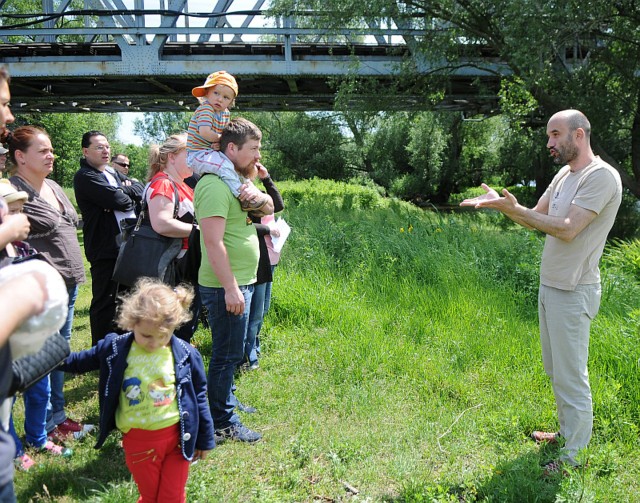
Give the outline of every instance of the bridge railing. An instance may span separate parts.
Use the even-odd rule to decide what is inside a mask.
[[[111,43],[134,45],[148,45],[168,42],[198,44],[215,43],[234,44],[285,43],[325,43],[383,45],[405,45],[408,37],[418,36],[425,31],[398,28],[393,22],[370,24],[339,30],[326,30],[309,28],[309,15],[296,17],[275,17],[269,16],[265,0],[257,0],[252,8],[246,9],[247,0],[220,0],[216,3],[198,0],[130,0],[126,3],[121,0],[85,0],[83,9],[77,9],[75,2],[64,2],[56,9],[52,0],[42,0],[42,11],[23,13],[17,11],[17,2],[10,0],[0,0],[0,44],[31,43],[63,44],[68,43]],[[195,6],[200,8],[195,11],[191,9]],[[202,10],[205,5],[211,10]]]

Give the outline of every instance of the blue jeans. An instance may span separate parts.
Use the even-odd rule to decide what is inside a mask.
[[[3,503],[15,503],[17,500],[15,495],[14,490],[13,480],[10,480],[7,484],[0,486],[0,501]]]
[[[273,281],[268,283],[267,284],[265,295],[264,312],[264,316],[266,317],[270,308],[271,302],[272,289]],[[272,278],[276,277],[275,276],[275,270],[277,266],[277,264],[271,266]]]
[[[258,362],[258,351],[257,338],[264,320],[266,291],[268,285],[270,286],[272,282],[255,284],[254,291],[251,302],[248,325],[244,346],[244,353],[248,359],[250,365]]]
[[[47,410],[46,431],[50,432],[59,424],[66,420],[65,408],[65,401],[63,391],[64,387],[65,373],[57,370],[50,373],[51,393],[51,398]],[[68,314],[65,323],[59,331],[69,342],[71,338],[75,302],[78,294],[78,285],[76,284],[67,288],[69,297],[68,308]]]
[[[46,420],[47,407],[50,397],[50,382],[49,375],[47,375],[23,392],[24,409],[24,426],[26,442],[30,445],[36,447],[42,447],[46,444],[47,438],[47,433],[45,428]],[[16,445],[16,456],[22,455],[24,451],[22,444],[15,430],[13,422],[13,416],[11,416],[9,427],[9,432],[12,436]]]
[[[272,289],[273,282],[269,282],[265,284],[264,306],[262,320],[266,317],[270,308],[271,303]],[[262,324],[262,322],[256,334],[255,341],[256,356],[259,356],[261,351],[260,348],[260,340],[259,335]],[[271,265],[272,278],[274,277],[275,271],[277,265]]]
[[[14,492],[13,479],[13,465],[12,461],[14,456],[15,448],[14,442],[9,434],[3,430],[2,426],[0,424],[0,502],[5,503],[16,503],[16,497]]]
[[[244,342],[248,321],[252,295],[254,290],[254,285],[239,286],[245,301],[245,311],[240,315],[234,315],[227,312],[225,298],[225,292],[223,288],[213,288],[200,285],[199,287],[203,306],[207,309],[209,323],[212,335],[212,355],[209,363],[208,376],[208,391],[210,408],[214,423],[215,429],[223,429],[240,421],[234,410],[236,404],[232,390],[235,368],[241,363],[243,356]]]

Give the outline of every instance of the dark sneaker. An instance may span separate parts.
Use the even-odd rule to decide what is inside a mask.
[[[239,400],[236,406],[236,409],[241,412],[252,414],[257,412],[257,408],[248,405],[242,404]]]
[[[229,440],[233,440],[242,442],[253,443],[261,440],[262,436],[261,434],[248,428],[241,423],[236,423],[224,429],[215,430],[214,437],[217,444]]]

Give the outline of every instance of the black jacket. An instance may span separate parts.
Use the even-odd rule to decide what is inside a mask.
[[[127,193],[131,194],[131,195],[134,200],[135,204],[135,212],[137,216],[141,210],[141,201],[145,186],[143,183],[137,180],[130,178],[117,170],[114,170],[115,175],[123,189],[126,188],[125,182],[129,181],[131,185]]]
[[[120,232],[119,226],[113,211],[117,210],[126,212],[135,209],[135,200],[141,198],[141,190],[138,185],[113,187],[108,182],[103,173],[89,165],[85,159],[80,159],[80,168],[74,176],[74,189],[77,203],[82,216],[85,254],[89,262],[93,262],[106,259],[115,260],[118,254],[118,249],[115,238]]]
[[[273,281],[267,245],[264,237],[269,234],[270,230],[269,226],[260,223],[262,218],[253,216],[249,213],[251,219],[255,226],[258,238],[260,250],[256,285]],[[277,188],[271,178],[261,179],[268,195],[272,198],[274,206],[274,213],[278,213],[284,209],[284,204],[283,199]]]

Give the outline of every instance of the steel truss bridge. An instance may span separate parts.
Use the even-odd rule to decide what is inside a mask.
[[[199,104],[191,95],[192,87],[202,84],[209,73],[223,68],[237,77],[240,91],[236,110],[313,111],[333,109],[335,95],[335,79],[350,74],[372,77],[384,83],[398,82],[400,63],[412,57],[411,48],[424,31],[398,27],[391,20],[388,24],[336,31],[304,28],[304,19],[268,17],[266,0],[77,0],[40,0],[40,10],[24,15],[16,14],[12,6],[15,0],[0,0],[0,62],[7,64],[12,76],[12,105],[15,112],[84,112],[191,111]],[[421,109],[434,108],[485,113],[495,110],[499,76],[508,72],[499,62],[488,57],[480,61],[471,61],[447,73],[444,96],[434,105],[421,95],[393,91],[379,99],[381,109]],[[417,66],[423,73],[438,72],[437,68],[423,64]]]

